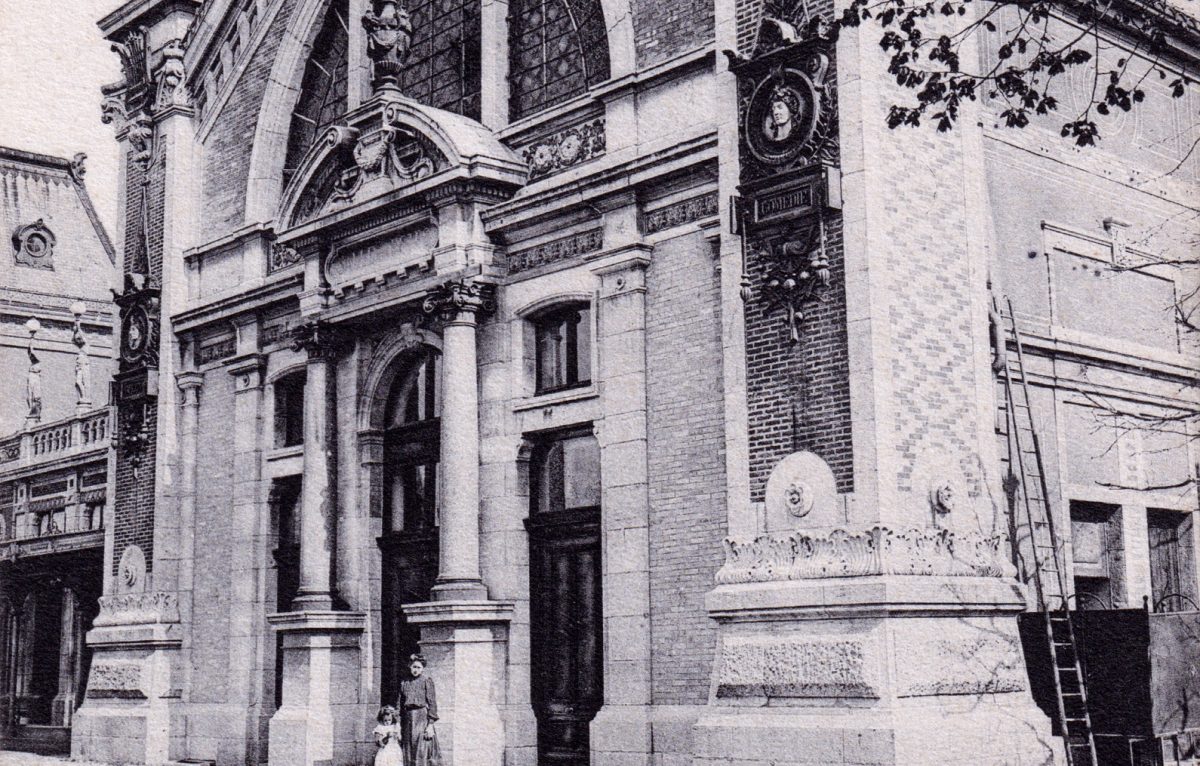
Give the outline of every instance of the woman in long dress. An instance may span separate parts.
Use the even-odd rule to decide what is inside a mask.
[[[374,760],[374,766],[404,766],[403,752],[400,746],[400,740],[401,734],[397,710],[390,706],[383,706],[377,716],[378,725],[373,730],[375,741],[379,749]]]
[[[420,655],[413,654],[410,659],[411,680],[402,681],[397,706],[400,711],[402,739],[401,744],[405,757],[405,766],[441,766],[440,748],[437,741],[434,723],[438,717],[435,687],[432,678],[424,674],[426,660]]]

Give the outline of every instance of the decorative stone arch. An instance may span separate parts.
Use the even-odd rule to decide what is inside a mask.
[[[272,386],[282,379],[306,370],[307,364],[303,361],[290,364],[270,374],[264,381],[265,385]]]
[[[558,305],[580,303],[592,303],[594,299],[594,293],[578,291],[556,293],[548,296],[543,296],[524,305],[514,311],[515,317],[528,318],[534,316],[547,309]]]
[[[314,40],[318,36],[329,0],[297,0],[274,59],[259,112],[252,144],[245,201],[245,220],[250,223],[271,221],[277,212],[282,192],[282,174],[287,148],[293,105],[299,95],[301,83]]]
[[[387,404],[395,384],[425,354],[441,354],[441,339],[434,333],[405,324],[401,329],[387,335],[366,361],[359,377],[359,398],[357,410],[359,455],[361,468],[361,486],[371,518],[383,518],[383,500],[384,436]]]

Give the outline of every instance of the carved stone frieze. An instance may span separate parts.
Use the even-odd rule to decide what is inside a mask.
[[[529,180],[535,180],[559,172],[586,161],[602,156],[606,150],[605,117],[599,117],[564,129],[539,139],[521,149],[522,157],[529,167]]]
[[[267,270],[268,274],[274,273],[301,263],[303,259],[299,252],[294,248],[287,245],[275,243],[271,247],[268,253],[268,259]]]
[[[897,625],[896,643],[905,647],[906,661],[897,665],[897,694],[902,697],[993,694],[1023,691],[1026,687],[1026,672],[1017,637],[992,624],[978,624],[968,621],[940,622],[931,625],[914,623]]]
[[[786,637],[770,638],[731,638],[726,639],[722,648],[716,695],[718,699],[759,698],[879,698],[879,689],[869,647],[863,640],[847,638]]]
[[[508,255],[509,273],[516,273],[547,264],[563,261],[580,255],[601,250],[603,246],[603,231],[598,228],[546,242],[535,246],[514,251]]]
[[[717,193],[715,191],[665,206],[644,214],[642,227],[645,234],[652,234],[670,228],[694,222],[717,214],[719,205]]]
[[[99,597],[99,613],[93,624],[97,627],[128,625],[155,624],[162,623],[166,624],[179,622],[178,602],[175,594],[163,592],[139,592]]]
[[[827,534],[811,534],[797,531],[786,535],[763,535],[751,541],[724,540],[726,559],[716,576],[716,583],[724,584],[885,575],[1012,577],[1015,573],[1007,557],[1004,537],[955,533],[945,529],[895,531],[883,526],[876,526],[864,532],[854,533],[839,529]]]
[[[93,699],[144,699],[146,695],[142,689],[143,673],[141,664],[133,662],[107,661],[96,661],[91,667],[88,676],[86,697]]]

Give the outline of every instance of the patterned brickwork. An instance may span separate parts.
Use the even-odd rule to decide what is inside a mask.
[[[889,243],[888,253],[871,253],[875,262],[886,261],[885,273],[890,277],[888,319],[894,352],[890,356],[895,455],[898,462],[897,487],[902,490],[914,489],[911,478],[918,461],[929,457],[954,456],[973,491],[978,470],[974,428],[976,413],[972,343],[971,278],[968,255],[964,252],[966,223],[961,193],[962,159],[960,138],[927,130],[885,134],[871,155],[897,179],[916,175],[929,181],[906,186],[903,205],[891,203],[880,239]]]
[[[778,461],[795,450],[806,449],[818,454],[831,465],[840,493],[854,490],[849,387],[849,374],[843,258],[840,219],[834,216],[828,227],[827,248],[831,270],[831,285],[823,294],[824,300],[806,310],[799,343],[791,342],[784,308],[770,308],[759,292],[770,263],[749,250],[747,261],[754,296],[746,305],[747,402],[749,411],[751,500],[762,500],[768,475]]]
[[[286,29],[293,4],[284,3],[246,69],[216,118],[216,123],[206,139],[202,172],[204,203],[200,208],[202,229],[206,239],[211,239],[238,227],[243,221],[251,152],[259,113],[275,56]]]
[[[636,0],[633,4],[633,16],[637,66],[641,68],[656,64],[712,41],[714,37],[714,5],[712,1],[698,0]]]
[[[726,531],[723,412],[718,281],[709,243],[696,233],[658,243],[648,275],[647,353],[650,501],[651,601],[654,700],[656,704],[702,704],[706,701],[716,629],[704,610],[703,596],[711,588],[718,562],[709,552],[717,550]]]

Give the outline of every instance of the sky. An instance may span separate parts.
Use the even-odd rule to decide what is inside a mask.
[[[111,237],[115,234],[117,175],[117,147],[113,126],[100,122],[100,85],[120,79],[119,59],[102,37],[95,23],[121,3],[117,0],[0,0],[0,145],[68,158],[81,151],[87,154],[85,185]]]

